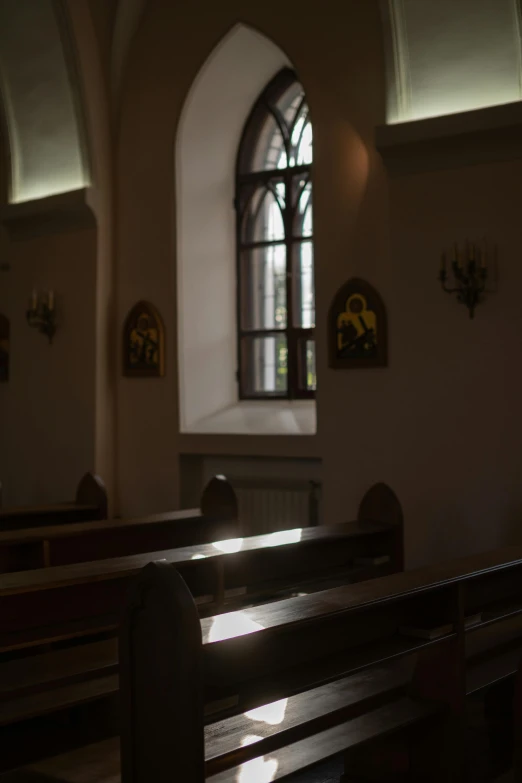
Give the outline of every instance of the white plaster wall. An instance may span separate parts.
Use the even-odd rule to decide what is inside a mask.
[[[182,432],[201,431],[201,425],[214,413],[228,408],[237,401],[236,368],[236,270],[234,192],[234,176],[237,151],[244,124],[256,99],[271,78],[289,62],[281,50],[260,34],[245,26],[237,25],[211,54],[196,79],[184,106],[177,139],[176,166],[178,261],[178,329],[180,396],[180,427]],[[226,431],[231,426],[228,415],[202,427]],[[232,416],[234,428],[244,421],[244,416]]]

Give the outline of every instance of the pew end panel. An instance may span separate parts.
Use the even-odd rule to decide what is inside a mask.
[[[78,506],[89,506],[96,509],[95,514],[92,518],[101,520],[108,518],[108,500],[106,487],[102,479],[94,473],[88,472],[83,477],[79,483],[77,488],[75,501]]]
[[[390,528],[388,548],[392,555],[392,562],[395,571],[404,571],[404,520],[402,507],[396,494],[387,484],[380,482],[371,486],[362,499],[358,511],[357,520],[363,525],[369,522],[378,522],[386,525]]]
[[[201,629],[198,613],[189,589],[174,567],[165,561],[152,562],[143,569],[134,586],[131,599],[123,620],[120,637],[120,677],[122,697],[122,720],[121,743],[122,783],[152,780],[156,783],[171,783],[173,763],[179,780],[204,783],[204,754]],[[164,763],[168,757],[171,763]]]
[[[232,486],[225,476],[219,475],[215,475],[208,483],[204,489],[201,498],[200,505],[201,513],[210,520],[222,523],[221,528],[221,534],[214,540],[225,539],[232,539],[238,536],[240,532],[238,513],[238,503],[236,494]]]

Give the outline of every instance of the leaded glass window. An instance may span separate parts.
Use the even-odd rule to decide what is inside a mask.
[[[314,331],[315,315],[312,190],[311,167],[313,157],[312,128],[304,91],[292,70],[284,69],[271,81],[254,106],[245,127],[238,153],[236,193],[238,267],[238,349],[240,398],[309,398],[315,395],[316,384]]]

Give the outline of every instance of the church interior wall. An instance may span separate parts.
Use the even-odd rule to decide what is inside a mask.
[[[313,449],[322,461],[326,522],[339,522],[353,515],[362,492],[372,481],[385,480],[397,491],[407,511],[407,558],[411,565],[473,548],[484,549],[514,535],[513,523],[522,500],[516,479],[521,467],[514,436],[520,371],[499,347],[497,335],[502,331],[508,353],[518,349],[516,293],[517,167],[503,163],[390,179],[374,145],[374,129],[385,120],[382,32],[376,5],[346,4],[342,25],[327,16],[297,14],[294,2],[274,14],[271,5],[240,14],[236,3],[229,1],[203,15],[158,4],[150,8],[133,51],[124,95],[119,156],[120,251],[118,263],[127,282],[120,289],[120,306],[147,290],[170,320],[176,283],[173,273],[175,239],[171,222],[173,134],[188,90],[211,49],[239,18],[268,36],[290,57],[305,87],[314,123],[314,186],[318,356],[317,433]],[[120,485],[131,506],[149,504],[135,489],[137,475],[144,475],[143,487],[164,471],[164,459],[193,448],[188,435],[179,438],[171,401],[176,397],[176,341],[168,345],[169,371],[161,389],[120,382],[120,435]],[[340,284],[355,274],[370,280],[382,293],[389,312],[390,367],[365,371],[333,371],[327,365],[325,320],[329,304]],[[437,279],[441,252],[456,240],[481,239],[484,233],[499,246],[503,279],[513,278],[513,289],[488,298],[471,323],[464,308],[441,291]],[[132,426],[132,412],[150,400],[157,426],[149,419],[144,449],[138,449],[144,429]],[[262,437],[237,438],[237,454],[256,454]],[[231,452],[233,436],[207,436],[214,453]],[[174,485],[169,474],[162,500],[175,499]],[[285,455],[284,440],[273,439],[274,455]],[[136,161],[137,150],[148,149],[147,159]],[[155,448],[162,455],[150,463]]]
[[[11,270],[2,273],[0,307],[5,309],[11,325],[9,382],[0,386],[2,412],[0,446],[4,503],[8,505],[64,501],[73,499],[79,478],[94,465],[94,389],[95,357],[94,342],[96,233],[93,228],[81,231],[10,242],[3,248]],[[42,292],[54,289],[59,319],[53,345],[25,320],[33,287]]]
[[[503,161],[390,176],[375,146],[375,128],[386,121],[383,31],[377,3],[347,2],[333,14],[313,12],[294,0],[249,7],[235,0],[199,7],[151,0],[128,54],[115,139],[115,230],[117,301],[115,347],[128,309],[140,298],[153,302],[162,314],[166,329],[166,376],[160,380],[123,378],[117,365],[115,451],[118,512],[129,515],[166,510],[181,503],[180,462],[187,454],[229,457],[314,458],[322,463],[324,522],[336,523],[353,517],[362,494],[375,481],[386,481],[397,493],[405,510],[407,565],[412,566],[517,540],[522,505],[520,435],[522,313],[517,300],[522,273],[519,261],[521,161]],[[177,321],[175,150],[177,128],[190,87],[213,48],[240,21],[272,39],[294,65],[307,93],[314,129],[314,212],[318,379],[316,436],[180,435]],[[0,470],[9,477],[10,503],[69,498],[79,475],[96,461],[96,416],[101,402],[94,389],[94,367],[103,354],[96,346],[96,278],[97,238],[95,229],[8,245],[12,271],[0,277],[0,305],[12,319],[12,380],[0,390]],[[333,370],[328,367],[326,321],[328,307],[338,288],[351,276],[362,276],[379,290],[387,307],[389,322],[389,367],[364,370]],[[484,236],[498,248],[498,291],[487,296],[471,322],[464,307],[442,291],[437,280],[441,251],[467,239],[481,242]],[[61,299],[64,321],[52,348],[24,322],[27,298],[34,284],[54,287]],[[201,459],[192,460],[201,476]]]

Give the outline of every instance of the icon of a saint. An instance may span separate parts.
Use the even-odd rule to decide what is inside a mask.
[[[337,321],[337,354],[339,358],[373,358],[377,356],[377,320],[375,312],[368,308],[366,299],[362,294],[354,293],[347,299],[345,311],[339,314]]]

